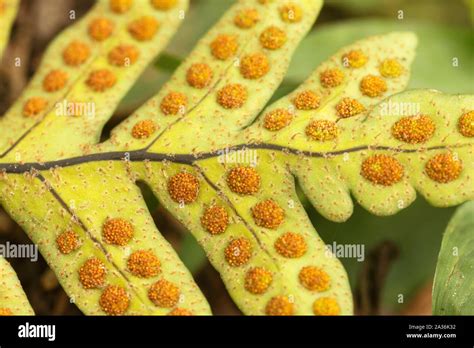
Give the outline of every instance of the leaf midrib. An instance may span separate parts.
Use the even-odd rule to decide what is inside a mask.
[[[369,150],[374,151],[389,151],[397,153],[412,153],[474,146],[474,144],[469,143],[449,146],[447,145],[438,145],[425,148],[407,149],[397,147],[364,145],[333,151],[320,152],[308,151],[267,143],[257,143],[253,144],[242,144],[231,147],[203,153],[195,154],[153,153],[145,150],[106,152],[52,161],[42,162],[14,163],[0,163],[0,174],[19,174],[37,170],[44,170],[67,167],[86,163],[106,161],[140,162],[144,161],[157,162],[167,162],[192,165],[202,160],[218,157],[227,151],[237,151],[247,149],[279,151],[284,154],[288,154],[300,156],[320,158],[331,158],[343,155],[347,153]]]

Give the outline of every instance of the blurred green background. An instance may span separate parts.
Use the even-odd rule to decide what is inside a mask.
[[[474,33],[472,25],[474,1],[452,0],[327,0],[318,20],[312,31],[302,42],[293,59],[287,75],[273,99],[288,93],[305,79],[313,69],[343,46],[363,37],[395,31],[413,31],[418,35],[419,43],[416,59],[412,68],[412,77],[408,88],[429,88],[451,93],[474,93]],[[383,241],[388,241],[397,251],[398,256],[390,265],[381,294],[382,306],[381,313],[406,313],[410,299],[422,289],[429,287],[433,277],[442,234],[455,208],[439,209],[429,206],[422,197],[404,211],[392,217],[379,217],[371,215],[357,205],[350,220],[341,224],[331,222],[323,218],[308,204],[305,197],[301,196],[311,220],[326,243],[364,244],[367,254]],[[122,103],[118,113],[126,115],[154,94],[169,77],[178,64],[190,51],[199,38],[220,16],[233,1],[227,0],[192,0],[192,5],[185,22],[167,50],[143,76]],[[188,233],[180,244],[180,255],[191,270],[196,273],[207,263],[203,252]],[[363,264],[353,259],[342,259],[354,290],[358,287],[364,287],[361,283]],[[150,195],[146,195],[149,206],[153,211],[159,204]],[[453,59],[457,60],[458,66],[453,66]],[[401,304],[399,295],[404,295]],[[403,10],[403,19],[399,18],[401,14]]]

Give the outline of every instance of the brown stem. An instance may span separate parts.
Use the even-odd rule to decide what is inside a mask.
[[[381,296],[386,279],[393,262],[398,256],[398,249],[394,242],[390,241],[383,241],[373,248],[365,261],[361,272],[358,277],[355,295],[355,303],[356,313],[360,315],[377,315],[381,314]]]

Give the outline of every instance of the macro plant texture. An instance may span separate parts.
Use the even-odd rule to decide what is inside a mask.
[[[474,199],[473,165],[474,101],[473,94],[451,94],[429,89],[407,89],[419,39],[412,31],[396,31],[368,37],[343,47],[308,74],[305,81],[277,99],[270,101],[286,74],[293,54],[313,26],[324,4],[319,0],[243,0],[235,2],[193,48],[157,93],[104,137],[102,132],[118,105],[146,69],[164,49],[187,18],[188,0],[99,0],[89,12],[71,23],[48,47],[36,72],[18,99],[0,119],[0,204],[37,246],[72,302],[86,315],[211,315],[208,301],[181,259],[157,228],[140,187],[147,186],[163,207],[193,235],[218,273],[235,304],[246,315],[353,315],[353,294],[345,268],[320,237],[303,204],[302,195],[325,219],[341,223],[351,218],[355,202],[374,215],[388,216],[410,207],[418,194],[435,207],[452,207]],[[472,201],[457,212],[442,244],[435,281],[434,314],[472,314],[472,251],[473,223],[455,222],[472,214]],[[0,262],[0,314],[34,314],[15,274],[4,258]],[[0,0],[0,50],[5,46],[19,1]],[[458,263],[450,255],[450,248],[459,247]],[[450,276],[461,272],[458,283]],[[437,281],[453,285],[439,287]]]

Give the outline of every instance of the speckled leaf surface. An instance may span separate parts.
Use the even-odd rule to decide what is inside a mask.
[[[473,95],[447,95],[436,91],[414,90],[401,93],[388,98],[378,105],[368,114],[340,120],[337,124],[340,134],[330,150],[325,152],[318,151],[318,144],[311,149],[306,149],[315,157],[305,156],[294,162],[293,169],[298,177],[304,191],[321,214],[334,221],[345,221],[351,214],[352,208],[349,193],[365,208],[376,215],[389,215],[407,207],[416,197],[416,191],[420,192],[432,205],[445,207],[455,205],[473,198],[472,169],[471,161],[473,149],[472,139],[459,132],[461,119],[467,119],[474,102]],[[394,185],[385,182],[372,182],[362,170],[363,162],[377,155],[389,156],[395,165],[401,165],[400,170],[403,175]],[[425,126],[430,129],[431,136],[418,143],[411,143],[404,140],[394,129],[396,124],[403,125],[404,120],[411,120],[410,125],[415,127],[416,122],[426,122]],[[454,162],[438,168],[441,172],[450,170],[450,164],[454,173],[444,180],[431,171],[427,173],[427,169],[439,155],[451,157]],[[386,113],[391,105],[417,105],[416,115],[431,115],[425,118]],[[311,173],[315,176],[326,180],[312,180]]]
[[[33,309],[31,307],[19,281],[16,274],[11,266],[6,259],[0,256],[0,316],[5,315],[34,315]]]
[[[472,168],[467,164],[472,151],[472,96],[450,96],[431,91],[400,92],[406,87],[417,41],[413,34],[401,32],[367,38],[346,47],[320,66],[298,89],[262,110],[283,78],[296,47],[311,28],[321,8],[323,1],[307,0],[296,3],[244,0],[236,2],[199,42],[161,91],[111,132],[110,140],[98,144],[102,126],[119,100],[137,76],[132,74],[135,66],[117,68],[117,83],[100,93],[87,90],[89,70],[80,74],[66,97],[97,102],[96,117],[59,117],[52,112],[39,117],[26,135],[6,142],[6,154],[0,161],[2,172],[0,186],[2,206],[25,228],[57,274],[66,291],[86,314],[208,314],[208,305],[186,269],[153,224],[136,182],[147,183],[160,202],[191,231],[224,281],[231,296],[244,313],[255,315],[345,315],[353,313],[352,297],[346,273],[340,262],[331,254],[311,224],[294,190],[297,179],[316,208],[330,220],[345,221],[352,213],[351,195],[373,214],[389,215],[411,204],[417,189],[435,205],[453,205],[472,198]],[[420,108],[407,114],[386,111],[387,105],[413,103]],[[5,117],[24,119],[17,115],[26,102],[22,98]],[[183,2],[173,8],[168,26],[172,28]],[[133,8],[121,15],[124,27],[135,14]],[[105,64],[103,57],[96,64]]]
[[[23,290],[15,272],[7,260],[2,256],[0,256],[0,315],[33,315],[34,313]],[[18,1],[14,0],[8,1],[0,1],[0,59],[8,42],[11,27],[18,9]]]
[[[444,234],[438,259],[433,289],[433,314],[438,315],[472,315],[474,312],[474,280],[473,282],[474,257],[473,253],[474,247],[474,202],[472,201],[462,205],[457,209]]]
[[[116,12],[110,6],[108,1],[99,1],[92,10],[79,20],[71,20],[72,24],[50,44],[35,75],[17,102],[0,120],[0,127],[9,130],[6,136],[0,138],[0,155],[3,160],[26,161],[42,161],[77,155],[87,152],[90,145],[99,141],[102,128],[109,119],[118,103],[146,67],[165,46],[182,22],[184,14],[188,6],[188,0],[178,0],[170,10],[160,10],[153,7],[150,1],[137,2],[125,12]],[[38,99],[42,100],[31,112],[25,110],[27,103]],[[33,150],[29,144],[37,144]],[[93,113],[87,108],[94,107]]]
[[[45,257],[73,302],[86,314],[120,314],[127,309],[127,314],[155,314],[180,313],[182,307],[191,307],[200,314],[211,313],[208,304],[189,273],[166,240],[158,232],[132,176],[121,162],[115,162],[106,167],[100,164],[13,175],[2,173],[1,200],[5,208],[29,234]],[[71,26],[51,44],[35,77],[20,99],[1,120],[3,128],[9,130],[2,139],[8,148],[1,160],[8,163],[14,157],[18,162],[60,157],[69,153],[87,153],[87,145],[98,142],[102,126],[111,115],[116,104],[146,66],[165,45],[177,28],[188,5],[188,1],[178,1],[168,10],[154,7],[152,3],[136,4],[122,12],[114,9],[114,1],[101,1],[78,23]],[[57,103],[67,101],[92,103],[95,107],[94,117],[57,114]],[[113,86],[102,91],[93,90],[87,80],[89,74],[102,69],[113,72],[116,80]],[[102,234],[107,222],[117,220],[131,227],[126,237],[134,240],[126,247],[121,248],[123,241],[114,239],[114,229],[107,240]],[[45,90],[44,76],[54,68],[65,69],[69,82],[54,93]],[[142,20],[146,14],[148,23],[159,23],[149,39],[138,39],[130,28],[136,19]],[[71,43],[81,42],[88,48],[83,61],[68,65],[65,52]],[[91,29],[97,19],[106,19],[111,26],[111,35],[96,41]],[[162,298],[156,290],[151,296],[151,285],[160,281],[168,287],[174,296],[158,306],[150,299]],[[48,98],[47,108],[33,115],[25,115],[25,105],[30,98],[43,98]],[[121,46],[118,57],[125,62],[122,67],[110,57]],[[102,23],[97,32],[102,33],[107,24]],[[153,267],[141,264],[151,259]],[[135,259],[135,268],[126,262]],[[144,35],[148,32],[142,27],[138,32]],[[83,52],[85,48],[73,52],[75,56]],[[134,47],[135,55],[126,47]],[[38,201],[30,197],[42,197]],[[130,268],[135,269],[135,274],[131,273]]]

